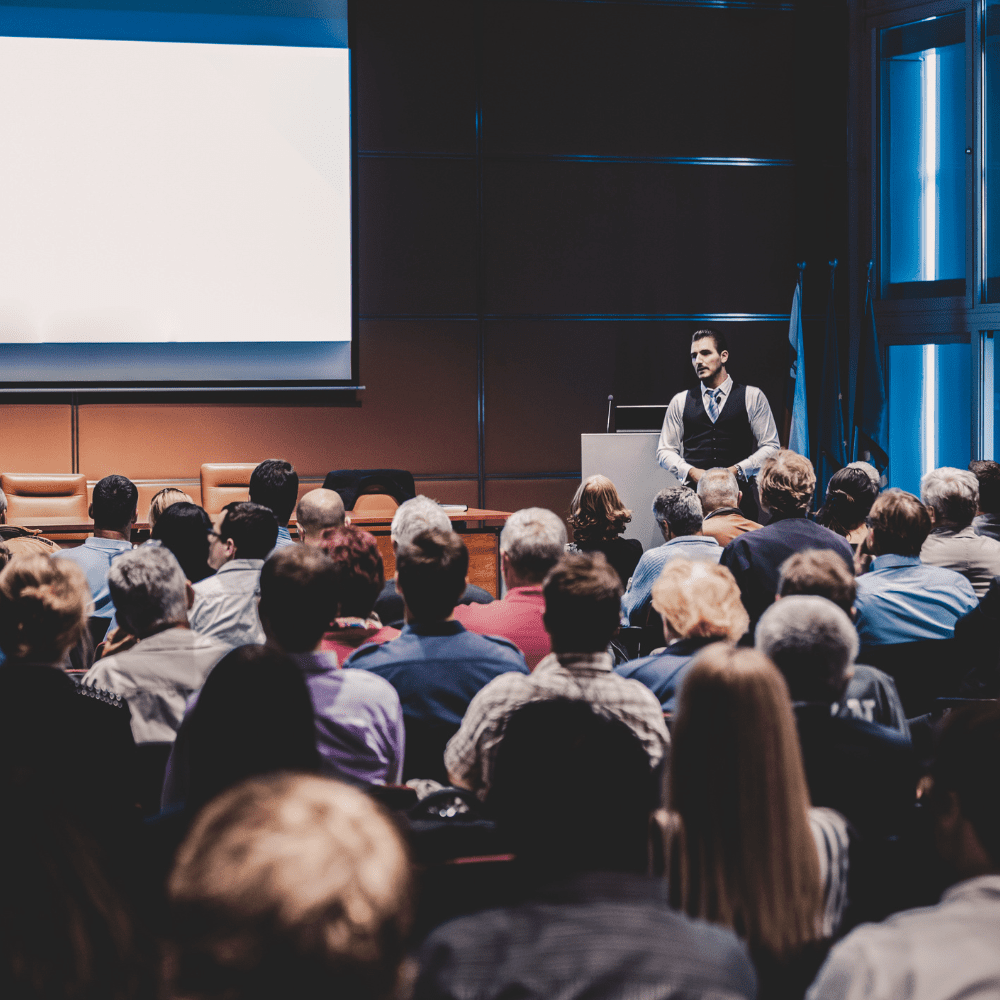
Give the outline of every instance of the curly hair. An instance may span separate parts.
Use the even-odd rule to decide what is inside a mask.
[[[765,460],[759,478],[760,497],[762,504],[772,511],[781,514],[800,513],[808,507],[816,488],[816,475],[810,460],[788,449],[780,449]]]
[[[747,631],[749,618],[740,598],[740,591],[732,574],[725,566],[677,558],[667,563],[652,589],[652,606],[665,620],[673,632],[683,638],[700,637],[736,641]]]
[[[612,481],[599,473],[590,477],[582,483],[576,492],[571,503],[571,513],[568,520],[574,531],[574,540],[578,543],[598,543],[612,540],[621,534],[632,518],[632,511],[625,507]]]

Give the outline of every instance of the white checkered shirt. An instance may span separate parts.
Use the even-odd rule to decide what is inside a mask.
[[[621,677],[613,672],[610,654],[601,652],[592,654],[570,653],[553,653],[542,659],[530,676],[511,672],[497,677],[480,690],[469,704],[459,730],[446,746],[444,762],[450,776],[485,797],[489,787],[493,752],[500,739],[506,720],[518,709],[529,702],[559,698],[585,701],[628,725],[637,735],[649,754],[652,766],[656,766],[668,755],[670,740],[659,701],[647,687],[638,681]]]

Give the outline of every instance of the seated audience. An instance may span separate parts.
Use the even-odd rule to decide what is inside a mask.
[[[79,546],[54,553],[54,558],[67,559],[77,564],[85,573],[93,602],[91,617],[104,621],[103,632],[98,636],[95,629],[95,640],[102,638],[115,611],[107,582],[108,573],[112,560],[120,554],[131,550],[133,546],[130,540],[132,525],[136,522],[138,493],[134,484],[123,476],[113,475],[100,480],[95,486],[89,512],[94,522],[94,533]]]
[[[828,939],[837,932],[846,902],[847,826],[842,816],[831,810],[812,808],[797,740],[794,716],[785,683],[776,668],[757,651],[716,644],[701,653],[687,676],[680,695],[670,767],[670,813],[662,815],[669,892],[672,903],[685,913],[730,928],[747,941],[757,969],[760,998],[800,997],[822,960]]]
[[[926,473],[920,481],[921,499],[931,514],[932,528],[920,550],[920,559],[925,564],[956,571],[968,579],[979,599],[985,595],[993,578],[1000,574],[1000,541],[977,533],[972,523],[979,506],[979,484],[972,472],[944,466]]]
[[[882,478],[881,474],[875,466],[868,462],[862,461],[855,461],[847,464],[844,468],[851,469],[858,469],[865,472],[870,478],[876,489],[880,489],[882,484]]]
[[[723,551],[720,562],[732,572],[740,588],[742,601],[749,615],[752,630],[761,614],[773,603],[777,591],[780,567],[789,556],[804,549],[824,549],[836,552],[852,571],[854,554],[846,539],[808,519],[807,515],[816,484],[815,472],[808,459],[783,448],[765,460],[758,481],[762,506],[771,512],[771,521],[760,530],[743,534],[732,541]]]
[[[1000,464],[991,460],[975,460],[969,463],[969,469],[976,477],[979,488],[979,496],[977,514],[973,521],[973,527],[977,534],[1000,541]]]
[[[297,501],[299,482],[299,477],[290,463],[283,460],[269,459],[262,462],[256,467],[251,475],[249,486],[249,502],[268,508],[273,512],[278,522],[278,528],[275,549],[294,544],[287,527]]]
[[[617,572],[624,588],[628,583],[642,554],[642,543],[638,539],[621,537],[633,513],[625,507],[612,481],[603,475],[593,475],[583,482],[576,492],[570,506],[569,522],[573,529],[573,542],[567,546],[567,551],[589,552],[600,551]]]
[[[468,631],[454,618],[453,611],[464,590],[468,566],[468,549],[456,533],[432,528],[416,535],[410,542],[399,547],[396,558],[398,584],[405,603],[406,624],[398,638],[380,645],[372,643],[363,646],[348,658],[346,666],[366,669],[389,681],[400,695],[406,727],[406,754],[404,777],[444,778],[443,751],[448,740],[458,728],[473,697],[493,679],[507,672],[529,673],[522,653],[505,638],[481,636]]]
[[[417,535],[430,529],[451,532],[451,521],[438,503],[421,494],[402,503],[394,514],[390,528],[391,544],[395,556],[403,545],[410,544]],[[374,606],[374,610],[382,623],[395,628],[402,628],[404,621],[403,599],[397,586],[397,577],[387,581]],[[467,583],[457,604],[487,604],[494,600],[493,596],[483,589]]]
[[[480,634],[501,636],[513,642],[524,654],[529,670],[533,670],[541,660],[551,652],[549,637],[543,623],[544,601],[542,586],[545,577],[563,554],[566,547],[566,530],[562,520],[551,511],[537,507],[517,511],[508,518],[502,530],[499,543],[501,570],[507,591],[502,600],[484,604],[458,605],[453,615],[469,630]]]
[[[869,571],[857,578],[856,614],[857,631],[864,646],[879,646],[953,637],[956,621],[974,609],[978,602],[972,583],[953,569],[927,563],[922,557],[932,525],[927,509],[914,495],[891,488],[879,496],[870,511],[868,546],[875,556]]]
[[[374,612],[374,604],[384,585],[384,564],[374,536],[352,525],[327,529],[319,546],[333,561],[336,580],[336,612],[321,643],[321,649],[333,651],[341,661],[366,642],[380,644],[400,636],[400,630],[383,625]]]
[[[150,531],[152,532],[160,515],[170,506],[178,502],[193,503],[192,498],[187,494],[176,488],[168,487],[159,491],[152,497],[149,508],[147,518]]]
[[[314,705],[317,744],[327,773],[351,780],[381,784],[398,782],[402,774],[404,729],[400,700],[391,683],[366,670],[338,669],[337,653],[320,650],[321,640],[337,608],[338,576],[334,562],[321,550],[301,545],[274,552],[261,570],[259,614],[269,645],[289,655],[303,673]]]
[[[180,849],[167,885],[171,916],[164,952],[162,996],[168,1000],[295,998],[303,1000],[345,996],[355,1000],[391,1000],[399,993],[413,907],[413,879],[406,846],[394,822],[364,793],[330,779],[288,773],[245,781],[211,802],[198,816]]]
[[[811,596],[786,596],[765,612],[756,629],[757,648],[774,662],[785,678],[794,705],[800,744],[812,803],[840,810],[862,833],[897,834],[908,824],[915,800],[916,764],[909,738],[897,730],[853,717],[834,714],[846,691],[852,662],[858,651],[858,638],[847,614],[824,598]]]
[[[111,566],[108,581],[119,624],[139,641],[128,650],[99,659],[81,681],[84,686],[118,695],[128,703],[131,714],[131,725],[136,744],[172,742],[181,723],[188,698],[203,685],[208,674],[229,648],[225,643],[190,630],[187,612],[195,596],[178,562],[168,549],[152,543],[121,555]]]
[[[618,627],[617,604],[621,595],[620,579],[600,553],[592,555],[568,554],[551,570],[543,585],[545,608],[543,621],[551,639],[553,652],[539,663],[530,676],[512,673],[500,676],[482,688],[469,705],[458,731],[448,744],[444,758],[451,784],[468,788],[485,798],[490,786],[492,758],[508,718],[523,704],[546,699],[563,698],[582,700],[626,723],[637,735],[655,767],[668,755],[669,737],[658,700],[644,684],[615,675],[607,648]]]
[[[674,712],[678,693],[685,674],[702,648],[713,642],[737,642],[747,631],[748,616],[741,602],[739,592],[731,573],[723,567],[707,563],[696,563],[676,558],[666,566],[653,587],[652,606],[662,619],[667,646],[650,655],[618,665],[614,671],[620,676],[640,681],[655,694],[665,712]]]
[[[212,520],[204,509],[194,503],[174,502],[160,514],[151,532],[151,538],[158,541],[173,553],[189,582],[194,584],[214,574],[216,570],[208,564],[209,536],[213,529]]]
[[[881,923],[862,925],[834,947],[809,992],[808,1000],[897,1000],[902,997],[966,998],[996,996],[1000,982],[1000,956],[996,933],[1000,918],[1000,797],[996,778],[1000,768],[1000,711],[995,704],[956,712],[948,718],[937,748],[931,774],[930,811],[934,819],[936,848],[955,880],[937,905],[897,913]]]
[[[864,469],[846,467],[835,472],[828,483],[825,502],[816,515],[815,522],[846,538],[851,545],[856,547],[865,538],[867,531],[865,522],[872,505],[879,493],[879,488]]]
[[[204,635],[213,636],[231,648],[245,644],[262,644],[265,639],[257,611],[260,572],[266,558],[274,548],[278,525],[271,509],[252,503],[230,503],[215,517],[211,531],[208,562],[217,572],[194,585],[195,600],[189,615],[190,627]]]
[[[296,509],[297,528],[300,541],[307,545],[319,547],[328,531],[345,526],[346,516],[343,502],[337,491],[319,488],[306,492],[298,502]]]
[[[432,932],[423,946],[414,999],[529,997],[754,997],[754,969],[734,934],[687,917],[670,907],[659,883],[648,875],[650,815],[659,798],[650,758],[629,727],[580,701],[557,698],[522,706],[510,717],[497,752],[489,805],[516,854],[516,866],[531,889],[517,905],[487,910],[454,920]]]
[[[748,531],[758,529],[761,525],[745,517],[739,507],[743,499],[736,476],[727,468],[713,468],[706,471],[698,481],[696,490],[704,515],[703,532],[706,536],[713,537],[722,548],[735,538]]]
[[[643,625],[648,613],[653,585],[665,565],[674,558],[717,563],[723,551],[716,540],[703,534],[703,518],[701,504],[694,491],[686,487],[660,490],[654,499],[652,506],[654,517],[664,537],[664,543],[643,553],[622,600],[622,622]]]

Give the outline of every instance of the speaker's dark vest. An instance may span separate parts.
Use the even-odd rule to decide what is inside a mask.
[[[746,386],[734,384],[715,424],[711,421],[704,407],[701,385],[696,390],[689,390],[683,414],[683,447],[685,460],[698,468],[729,467],[746,458],[757,449],[746,408]]]

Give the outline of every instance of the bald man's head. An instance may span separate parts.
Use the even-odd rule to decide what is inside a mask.
[[[304,494],[297,504],[296,517],[300,537],[304,544],[319,547],[325,530],[343,526],[345,522],[345,508],[340,496],[336,491],[319,488]]]

